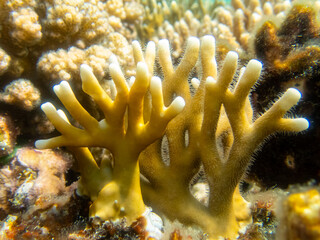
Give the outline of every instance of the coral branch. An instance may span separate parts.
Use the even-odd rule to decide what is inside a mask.
[[[246,67],[241,69],[239,79],[234,88],[230,87],[237,69],[238,55],[234,52],[229,52],[226,57],[221,69],[218,73],[215,57],[215,39],[211,36],[206,36],[201,39],[200,52],[201,68],[197,67],[202,73],[200,80],[193,79],[192,83],[196,90],[193,95],[187,80],[198,59],[199,51],[199,41],[195,38],[189,38],[185,53],[178,67],[174,70],[168,51],[169,47],[165,40],[160,40],[158,53],[160,64],[164,74],[164,92],[165,100],[176,95],[180,95],[186,98],[186,105],[182,113],[168,124],[165,134],[165,137],[143,151],[140,157],[141,172],[150,181],[142,183],[143,198],[157,211],[161,212],[171,219],[176,219],[186,224],[194,224],[200,226],[214,238],[219,236],[228,237],[236,237],[239,227],[234,209],[238,206],[234,201],[234,195],[239,196],[237,186],[248,167],[252,154],[265,138],[277,131],[298,132],[308,128],[308,121],[304,119],[287,119],[283,117],[288,110],[297,103],[301,96],[297,90],[290,89],[264,114],[253,123],[252,110],[248,97],[252,87],[258,79],[263,65],[258,60],[251,60]],[[192,196],[189,190],[189,184],[199,169],[201,161],[205,171],[210,191],[207,207],[203,205]],[[161,158],[169,159],[169,163],[163,164]]]
[[[93,74],[90,67],[83,64],[80,69],[83,89],[98,105],[106,117],[99,122],[85,110],[76,98],[67,82],[63,81],[53,88],[56,94],[71,115],[83,128],[78,128],[71,125],[62,110],[57,111],[51,103],[42,104],[42,109],[56,128],[63,135],[46,140],[40,140],[35,143],[38,148],[69,146],[78,160],[78,167],[81,174],[81,178],[78,189],[79,193],[87,195],[94,201],[90,208],[90,216],[97,216],[105,220],[114,220],[121,217],[126,217],[129,223],[141,215],[145,209],[140,190],[140,173],[138,159],[140,152],[149,145],[162,136],[167,125],[184,107],[184,100],[179,96],[166,108],[163,103],[161,83],[158,78],[152,78],[151,85],[152,112],[150,120],[144,120],[143,108],[145,99],[144,97],[148,91],[151,77],[149,76],[147,64],[141,62],[137,63],[136,78],[130,89],[116,61],[110,64],[109,70],[117,89],[117,94],[114,101],[106,94]],[[114,166],[104,163],[98,166],[86,146],[98,146],[108,148],[114,156]],[[151,53],[153,47],[150,43],[148,59],[152,61]]]
[[[219,72],[217,68],[215,53],[215,39],[211,36],[205,36],[200,40],[194,37],[188,39],[184,57],[175,69],[172,63],[168,41],[164,40],[159,41],[158,50],[159,62],[163,72],[164,79],[152,76],[156,52],[154,43],[149,43],[144,54],[138,42],[133,42],[133,52],[137,67],[136,76],[127,83],[116,60],[111,56],[109,68],[110,74],[116,86],[116,95],[114,100],[105,93],[89,67],[82,64],[80,71],[84,91],[91,96],[104,113],[105,118],[99,122],[88,113],[77,100],[67,82],[63,82],[54,88],[55,92],[72,116],[84,128],[77,128],[71,125],[63,112],[49,103],[42,104],[42,108],[50,120],[62,135],[51,139],[37,141],[36,146],[40,148],[66,146],[73,146],[72,150],[78,160],[78,167],[81,174],[78,192],[87,195],[93,200],[90,210],[90,216],[97,216],[106,220],[114,220],[125,216],[130,222],[142,214],[145,208],[144,200],[156,211],[160,212],[172,220],[177,219],[182,223],[199,226],[213,238],[223,237],[232,238],[237,236],[240,226],[239,221],[249,221],[250,217],[244,200],[239,194],[239,183],[247,169],[252,155],[259,145],[270,135],[278,131],[299,132],[308,128],[309,124],[307,120],[302,118],[290,119],[283,117],[302,97],[298,90],[291,88],[267,111],[254,121],[252,108],[249,99],[250,90],[260,76],[262,65],[258,60],[252,60],[240,70],[237,82],[233,81],[237,71],[238,57],[237,52],[228,52]],[[205,206],[191,194],[189,185],[200,169],[202,164],[209,189],[208,202]],[[99,167],[86,147],[97,146],[108,148],[113,155],[114,163],[102,162]],[[198,78],[188,79],[194,68],[198,71]],[[245,213],[239,218],[235,209],[240,206]],[[140,189],[140,168],[144,177]]]

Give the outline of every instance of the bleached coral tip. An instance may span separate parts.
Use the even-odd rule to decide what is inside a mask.
[[[48,102],[45,103],[44,102],[41,106],[41,109],[45,112],[47,110],[51,109],[55,109],[52,103]]]
[[[229,61],[233,60],[231,61],[237,61],[238,60],[238,56],[237,52],[233,51],[229,51],[227,54],[226,58],[226,62],[227,60]]]
[[[154,49],[155,49],[155,42],[151,41],[150,41],[147,43],[147,47]]]
[[[155,76],[151,78],[150,87],[151,92],[156,91],[160,89],[161,90],[162,88],[161,83],[161,79],[158,77]]]
[[[87,82],[85,81],[89,81],[93,78],[95,78],[91,67],[86,64],[82,64],[80,67],[80,76],[83,83]]]
[[[279,101],[282,109],[287,111],[288,110],[298,102],[301,97],[301,94],[297,89],[293,88],[289,88],[280,99]]]
[[[63,110],[59,109],[60,110],[57,110],[58,115],[67,122],[69,122],[67,117]]]
[[[244,15],[244,13],[242,9],[240,8],[236,10],[235,14],[238,15]]]
[[[196,89],[198,89],[198,88],[200,85],[200,81],[196,78],[192,78],[191,81],[192,86]]]
[[[58,92],[60,88],[60,84],[58,85],[53,86],[53,90],[56,94]]]
[[[308,120],[304,118],[296,118],[298,119],[293,119],[294,123],[293,121],[295,131],[299,132],[302,131],[303,131],[309,128],[309,124],[310,125]]]
[[[92,69],[89,65],[85,64],[81,64],[80,67],[80,74],[83,72],[92,72]]]
[[[112,63],[118,65],[119,65],[117,58],[113,53],[109,58],[109,63],[112,64]]]
[[[197,44],[198,46],[199,42],[199,39],[196,37],[192,36],[188,38],[188,42],[187,43],[188,45],[193,44],[191,45]]]
[[[133,76],[131,76],[128,83],[129,87],[131,88],[135,81],[135,77]]]
[[[35,147],[39,149],[44,149],[45,147],[45,143],[48,141],[44,140],[38,140],[36,141],[35,142]]]
[[[158,45],[159,49],[164,48],[168,48],[169,50],[169,43],[168,39],[161,39],[160,41],[159,39]]]
[[[109,66],[109,70],[111,74],[113,76],[112,74],[121,75],[122,72],[120,66],[116,63],[111,63]]]
[[[139,41],[135,40],[133,40],[132,43],[133,46],[139,46],[140,48],[140,44]]]
[[[137,64],[137,68],[142,69],[147,69],[147,65],[143,62],[138,62]]]
[[[70,87],[69,83],[66,81],[61,81],[59,85],[59,86],[64,87]]]
[[[291,94],[289,95],[293,97],[292,98],[299,100],[301,98],[301,94],[300,91],[294,88],[289,88],[286,92],[286,94]]]
[[[185,105],[185,103],[184,99],[180,96],[179,96],[177,97],[176,97],[172,103],[172,107],[178,112],[181,112],[183,109]]]
[[[201,40],[202,40],[202,44],[211,43],[209,44],[215,43],[215,40],[214,36],[210,35],[206,35],[204,36],[203,36]]]
[[[262,68],[262,63],[259,61],[255,59],[251,59],[253,60],[250,60],[247,66],[247,68],[253,68],[257,70],[261,70]]]
[[[206,85],[211,85],[216,84],[217,81],[215,81],[217,80],[210,76],[208,77],[207,77],[206,81]]]

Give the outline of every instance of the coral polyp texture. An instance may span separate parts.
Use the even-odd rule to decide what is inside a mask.
[[[48,148],[68,146],[74,153],[81,176],[78,192],[91,198],[90,216],[97,216],[104,220],[114,220],[125,216],[130,223],[145,211],[144,201],[156,212],[172,220],[176,219],[184,224],[200,226],[213,240],[220,236],[233,238],[237,236],[241,223],[251,218],[244,199],[239,194],[238,185],[248,167],[253,153],[265,138],[276,132],[300,132],[308,128],[309,124],[305,118],[282,118],[298,102],[301,96],[298,90],[290,88],[264,113],[258,119],[253,119],[252,108],[248,97],[252,87],[259,78],[262,66],[258,60],[252,60],[241,69],[236,80],[238,56],[236,52],[228,52],[220,70],[217,69],[214,36],[205,36],[200,40],[194,37],[188,39],[184,55],[177,67],[173,67],[168,39],[159,41],[157,53],[164,80],[153,75],[156,51],[154,42],[149,42],[144,54],[138,42],[133,42],[133,51],[136,64],[136,77],[126,81],[117,62],[111,59],[109,70],[116,87],[117,93],[113,101],[104,91],[87,65],[82,65],[80,69],[83,91],[92,97],[104,114],[104,118],[99,121],[92,117],[80,104],[75,97],[68,83],[64,81],[54,87],[54,91],[71,115],[83,128],[78,128],[71,125],[62,110],[56,110],[51,103],[42,104],[42,108],[51,122],[62,135],[46,140],[38,140],[35,145],[39,148]],[[202,164],[209,187],[208,203],[204,205],[191,194],[189,185],[200,169]],[[113,154],[113,162],[101,162],[99,166],[86,147],[97,146],[107,148]],[[194,75],[194,71],[198,72],[198,77],[188,81],[189,77]],[[140,183],[140,170],[144,177]],[[242,215],[237,209],[242,207]]]
[[[140,190],[140,175],[138,159],[140,152],[162,135],[168,122],[178,114],[184,108],[184,100],[178,96],[167,108],[163,105],[161,82],[157,77],[150,78],[147,65],[142,62],[137,63],[136,75],[135,80],[131,87],[128,86],[117,62],[110,64],[109,70],[117,89],[117,94],[113,102],[103,90],[88,65],[81,65],[80,71],[83,90],[94,99],[104,113],[105,119],[98,121],[92,117],[80,104],[75,97],[68,83],[64,81],[54,87],[54,91],[72,116],[82,125],[84,129],[77,128],[69,124],[61,109],[57,111],[51,103],[42,104],[42,109],[53,124],[62,135],[48,140],[41,140],[36,142],[37,148],[46,148],[63,146],[78,147],[96,146],[108,148],[114,156],[114,167],[107,166],[102,163],[98,168],[87,149],[76,149],[76,153],[83,156],[78,157],[80,171],[82,176],[81,183],[81,192],[90,197],[93,201],[90,210],[90,215],[99,217],[104,220],[114,220],[124,216],[131,222],[141,215],[145,209]],[[152,102],[151,112],[149,118],[145,120],[143,109],[145,101],[144,97],[150,87]]]
[[[273,18],[263,22],[256,30],[253,46],[256,57],[264,63],[265,68],[264,75],[252,95],[256,113],[258,114],[264,111],[271,101],[278,98],[279,94],[289,87],[295,87],[303,94],[303,100],[295,108],[294,114],[305,116],[311,122],[313,127],[305,134],[300,134],[293,136],[279,135],[267,143],[256,156],[257,160],[252,167],[249,175],[251,179],[258,179],[260,184],[264,187],[271,187],[275,185],[282,188],[287,188],[289,184],[304,183],[313,179],[319,182],[319,148],[318,144],[319,140],[319,122],[320,116],[319,101],[320,91],[318,80],[320,76],[319,71],[320,64],[319,63],[320,54],[319,37],[320,26],[319,21],[319,2],[298,2],[292,4],[292,8],[282,17],[282,21]],[[268,172],[276,170],[277,174],[270,174]],[[308,154],[306,155],[306,149],[308,149]],[[277,161],[277,165],[273,164]]]
[[[288,239],[297,240],[308,239],[312,240],[319,239],[320,235],[320,194],[318,189],[310,189],[300,192],[294,193],[290,195],[284,199],[281,205],[280,216],[281,221],[280,222],[281,229],[278,234],[281,239]]]

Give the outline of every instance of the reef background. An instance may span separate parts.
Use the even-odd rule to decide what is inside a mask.
[[[138,238],[143,239],[143,231],[139,228],[128,228],[110,225],[105,225],[97,230],[94,224],[90,223],[91,229],[81,233],[88,222],[89,200],[75,195],[78,174],[73,166],[73,156],[64,149],[54,150],[35,150],[34,140],[58,135],[40,109],[40,104],[49,100],[61,106],[57,98],[53,95],[52,86],[64,79],[69,82],[81,102],[92,115],[99,119],[101,115],[92,100],[81,91],[79,68],[82,63],[88,64],[108,93],[113,94],[108,69],[110,56],[114,54],[128,79],[135,74],[131,42],[138,39],[143,45],[151,40],[156,42],[164,38],[168,39],[172,47],[173,62],[177,64],[181,58],[187,38],[191,36],[199,37],[210,34],[216,37],[219,66],[229,50],[239,52],[241,66],[245,65],[251,57],[263,62],[263,75],[251,95],[251,101],[255,108],[255,117],[259,115],[289,87],[295,87],[301,91],[303,98],[290,115],[306,117],[310,123],[309,130],[300,134],[288,136],[280,133],[268,139],[253,157],[252,165],[243,182],[242,189],[253,203],[253,225],[240,239],[276,239],[275,229],[279,221],[288,223],[278,234],[278,239],[306,239],[307,232],[320,226],[320,212],[313,222],[306,216],[300,217],[300,209],[319,209],[318,192],[309,192],[304,189],[318,189],[320,177],[320,141],[319,137],[320,105],[319,63],[320,55],[320,25],[319,21],[320,1],[296,1],[232,0],[228,3],[221,1],[190,1],[115,0],[67,1],[57,0],[43,1],[27,0],[23,1],[9,0],[0,0],[0,155],[1,159],[0,182],[0,217],[2,224],[0,236],[10,239],[26,239],[32,237],[47,239],[62,235],[54,229],[64,227],[63,235],[73,239],[91,236],[98,239],[102,236],[117,239],[112,233],[117,232],[130,239]],[[173,240],[176,235],[189,235],[196,239],[200,235],[175,231],[184,227],[170,223],[166,226]],[[110,154],[105,149],[92,149],[97,159],[110,158]],[[299,200],[290,201],[290,196],[294,199],[316,199],[298,208]],[[279,201],[287,207],[277,211],[274,203]],[[309,239],[318,239],[319,233],[313,231]],[[197,181],[202,182],[205,178],[200,176]],[[158,65],[155,70],[161,74]],[[290,224],[292,219],[299,222]],[[296,232],[297,236],[287,236]],[[302,195],[289,195],[295,193]]]

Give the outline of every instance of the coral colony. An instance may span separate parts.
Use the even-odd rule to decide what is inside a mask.
[[[320,0],[233,0],[229,1],[193,0],[0,0],[0,239],[116,239],[165,240],[242,239],[311,240],[320,239],[319,146],[320,134],[320,40]]]
[[[137,68],[135,78],[132,82],[127,83],[117,62],[110,63],[109,70],[117,91],[114,101],[106,94],[87,65],[81,65],[80,70],[83,91],[92,97],[104,114],[104,119],[98,121],[85,110],[75,97],[68,83],[64,81],[54,87],[54,91],[71,115],[83,128],[73,127],[62,110],[56,110],[51,103],[44,103],[41,108],[56,128],[63,135],[46,140],[36,141],[36,147],[41,149],[68,146],[74,149],[81,175],[80,186],[80,194],[88,195],[93,202],[90,208],[90,216],[96,216],[104,220],[115,220],[125,216],[129,224],[145,212],[144,199],[153,208],[171,219],[177,219],[182,223],[198,225],[211,236],[235,237],[239,231],[233,198],[238,185],[250,162],[252,154],[265,138],[277,131],[298,132],[307,129],[309,125],[308,120],[301,118],[288,119],[283,117],[287,111],[299,101],[301,94],[295,89],[291,88],[260,117],[252,121],[252,110],[248,97],[251,88],[259,78],[262,66],[258,60],[251,60],[240,72],[234,89],[229,88],[237,69],[238,55],[234,52],[228,53],[221,69],[218,74],[215,56],[215,39],[211,36],[205,36],[200,40],[194,37],[189,38],[184,55],[178,66],[174,69],[171,60],[168,40],[161,40],[158,45],[159,62],[163,72],[163,81],[152,75],[156,52],[154,42],[149,42],[144,57],[138,42],[132,43]],[[189,190],[189,183],[199,169],[202,163],[210,188],[208,205],[204,206],[192,196]],[[99,167],[86,148],[96,146],[107,148],[113,155],[113,167],[101,161]],[[170,162],[167,167],[161,159],[161,142],[166,136]],[[187,78],[199,59],[199,78],[191,79],[195,89],[192,95]],[[146,179],[140,187],[140,169]]]

